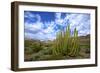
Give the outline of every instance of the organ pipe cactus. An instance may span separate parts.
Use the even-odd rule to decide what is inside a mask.
[[[79,53],[80,48],[79,45],[78,36],[78,32],[75,27],[74,31],[74,35],[72,39],[71,44],[73,46],[70,47],[70,51],[68,55],[71,56],[77,56]]]
[[[71,36],[70,31],[70,25],[69,25],[67,26],[65,31],[61,31],[57,33],[56,39],[54,40],[52,52],[53,52],[53,55],[63,55],[63,54],[71,56],[77,56],[79,52],[79,48],[78,37],[78,32],[75,27],[74,32],[74,36]]]
[[[63,37],[61,36],[63,36],[62,32],[58,32],[57,35],[57,37],[55,41],[54,39],[53,49],[53,53],[54,55],[58,55],[62,53],[63,49],[62,51],[63,43]]]

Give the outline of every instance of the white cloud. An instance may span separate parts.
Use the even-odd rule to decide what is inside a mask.
[[[55,25],[53,21],[50,22],[48,22],[44,24],[49,26],[48,27],[44,29],[43,28],[43,32],[46,34],[49,34],[54,32],[54,29]]]
[[[25,12],[24,18],[25,17],[30,18],[28,17],[34,18],[36,16],[30,12]]]
[[[49,34],[45,34],[41,32],[39,32],[35,34],[29,32],[25,32],[25,37],[28,38],[33,39],[37,39],[42,41],[47,40],[52,40],[56,38],[55,35]]]
[[[63,19],[55,19],[55,23],[59,25],[62,25],[63,21]]]
[[[64,26],[62,25],[64,20],[61,18],[61,13],[55,13],[55,23],[59,25],[61,25]]]
[[[79,36],[82,36],[90,33],[90,19],[85,20],[83,20],[89,16],[86,15],[85,17],[85,14],[66,14],[65,18],[62,19],[61,17],[61,13],[56,13],[55,16],[55,20],[54,21],[46,22],[42,22],[41,20],[41,16],[37,14],[34,16],[32,17],[36,17],[38,19],[37,22],[33,23],[27,23],[26,21],[25,26],[25,30],[29,30],[32,31],[33,33],[28,32],[25,32],[25,37],[26,37],[42,40],[52,40],[56,38],[56,32],[58,32],[58,30],[55,31],[54,28],[58,25],[66,27],[69,23],[70,25],[71,30],[74,30],[74,28],[78,28],[77,29],[79,33]],[[46,26],[46,28],[42,28],[45,26]],[[33,32],[35,32],[37,33],[35,33]]]
[[[56,20],[57,19],[61,19],[61,13],[55,13]]]
[[[40,22],[41,20],[41,16],[38,14],[33,14],[30,12],[25,12],[24,18],[25,16],[25,18],[29,18],[29,20],[34,20],[36,18],[37,19],[36,22]]]
[[[37,19],[37,22],[40,22],[41,20],[41,16],[37,14],[35,15]]]
[[[35,23],[31,24],[33,23],[25,23],[25,30],[36,31],[42,30],[42,25],[44,25],[40,22],[36,22],[38,23],[33,24]]]
[[[53,29],[55,26],[54,22],[52,20],[51,22],[45,23],[45,25],[47,25],[49,26],[45,29],[43,29],[44,24],[42,23],[42,22],[31,23],[27,23],[26,21],[25,26],[25,30],[31,30],[29,31],[34,32],[32,33],[28,32],[25,32],[25,37],[28,38],[28,37],[33,39],[44,40],[53,40],[55,37],[54,33],[54,29]],[[33,33],[35,32],[37,33]]]
[[[53,32],[53,28],[52,27],[48,27],[48,28],[43,30],[44,33],[49,34],[47,33],[52,33]]]
[[[33,35],[32,33],[26,32],[25,32],[24,36],[26,37],[24,38],[32,39]]]
[[[89,15],[83,14],[68,14],[70,15],[66,15],[65,19],[64,17],[64,22],[63,22],[65,26],[65,23],[69,20],[70,27],[72,31],[73,31],[76,27],[79,32],[79,35],[86,35],[90,33],[90,19],[88,19],[89,17]]]

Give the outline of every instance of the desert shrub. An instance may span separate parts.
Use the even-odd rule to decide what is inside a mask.
[[[25,40],[25,48],[29,47],[28,48],[30,49],[26,49],[29,51],[32,51],[33,53],[38,52],[43,49],[42,43],[40,41],[36,40]],[[25,50],[25,51],[26,51],[26,50]]]
[[[85,51],[85,53],[90,53],[90,49],[88,48],[86,48]]]
[[[32,60],[34,61],[39,59],[41,55],[42,57],[43,55],[42,51],[40,51],[40,52],[32,54]]]
[[[37,60],[51,60],[49,59],[53,56],[51,55],[44,55],[40,56],[41,57]]]
[[[33,44],[29,47],[32,48],[34,53],[36,52],[40,52],[38,51],[42,50],[42,46],[39,44],[41,43],[35,42],[33,43],[31,43]]]
[[[29,47],[25,47],[25,54],[32,54],[33,53],[33,49]]]
[[[33,53],[32,56],[32,60],[35,60],[33,61],[38,60],[47,60],[51,58],[52,52],[51,48],[45,48],[47,49],[43,49],[36,53]]]
[[[47,48],[40,51],[44,51],[43,52],[44,55],[48,55],[52,54],[52,52],[51,48]]]

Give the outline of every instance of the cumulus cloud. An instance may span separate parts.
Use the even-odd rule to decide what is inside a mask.
[[[90,15],[88,14],[81,14],[77,13],[67,14],[66,12],[65,18],[63,20],[62,24],[65,28],[67,25],[71,25],[70,26],[71,31],[74,31],[75,27],[78,31],[79,33],[79,36],[84,36],[91,33],[89,33],[90,31]],[[87,32],[88,32],[88,33],[87,34]]]
[[[53,29],[55,26],[53,21],[49,22],[47,22],[43,23],[41,20],[41,16],[37,14],[37,15],[32,14],[34,15],[34,18],[38,18],[39,19],[35,22],[30,23],[26,21],[24,25],[25,25],[25,29],[24,27],[25,33],[25,37],[27,38],[34,39],[45,40],[49,40],[47,39],[51,40],[55,38],[55,36],[53,30]],[[31,16],[31,13],[28,13],[29,16]],[[47,26],[45,29],[42,27]],[[25,17],[26,17],[26,16],[25,15]]]
[[[88,14],[70,13],[71,14],[66,13],[63,19],[62,16],[63,13],[55,13],[55,20],[51,21],[47,21],[47,22],[42,21],[42,18],[40,14],[39,13],[37,14],[31,13],[28,11],[29,12],[25,12],[24,18],[28,18],[29,19],[25,20],[25,25],[24,23],[25,27],[24,29],[25,31],[25,37],[33,39],[44,40],[52,40],[56,38],[56,34],[59,30],[66,29],[66,27],[70,24],[71,31],[73,32],[74,30],[75,27],[78,31],[79,35],[79,36],[83,36],[89,34],[90,34],[90,15]],[[32,22],[28,22],[28,20],[34,20],[36,18],[37,20],[35,22],[31,21]]]
[[[59,25],[63,26],[62,23],[63,23],[63,19],[61,17],[61,13],[55,13],[55,23]]]
[[[41,19],[40,15],[36,14],[35,17],[37,18],[37,22],[40,22],[41,20]]]
[[[24,12],[24,17],[29,18],[34,18],[35,16],[35,15],[28,11],[29,12]]]
[[[61,19],[61,13],[55,13],[56,20],[57,19]]]

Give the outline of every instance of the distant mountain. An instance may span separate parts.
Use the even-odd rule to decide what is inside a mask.
[[[80,45],[84,45],[90,47],[90,34],[89,34],[85,36],[80,36],[79,39]]]
[[[85,36],[79,36],[79,38],[84,38],[82,39],[86,38],[90,38],[90,34],[89,34]]]

